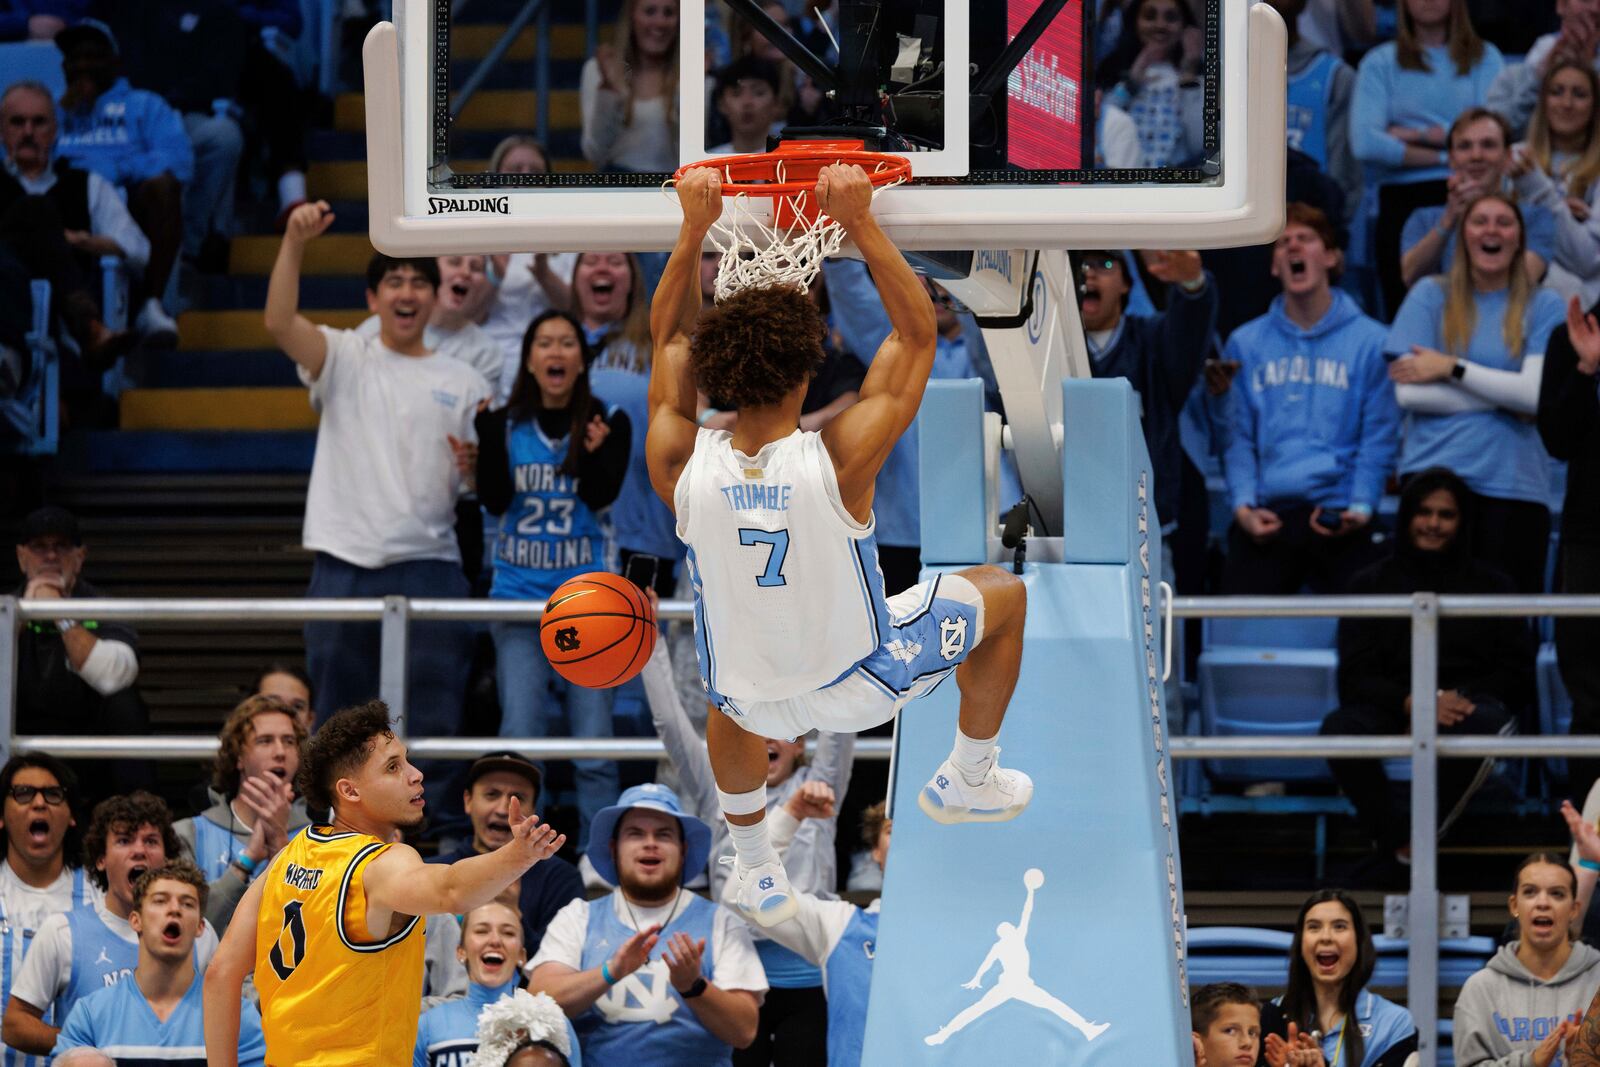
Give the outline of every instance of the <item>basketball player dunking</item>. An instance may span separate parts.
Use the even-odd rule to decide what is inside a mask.
[[[269,1067],[367,1067],[411,1062],[421,1002],[426,915],[460,915],[490,901],[536,863],[554,854],[566,840],[531,814],[524,818],[514,796],[509,811],[510,841],[494,851],[449,864],[425,864],[414,848],[396,842],[401,830],[417,827],[423,820],[422,775],[407,761],[405,747],[392,733],[386,706],[377,701],[333,715],[314,737],[301,774],[309,810],[332,813],[331,825],[311,825],[292,838],[244,895],[205,977],[204,1010],[208,1067],[236,1067],[240,991],[245,974],[252,973],[258,992]]]
[[[823,360],[823,322],[806,292],[790,286],[746,287],[700,317],[699,263],[702,244],[721,212],[720,177],[711,169],[693,169],[676,185],[685,220],[650,309],[654,348],[647,455],[653,488],[675,510],[678,535],[689,547],[699,665],[712,708],[706,736],[721,801],[736,849],[737,904],[754,922],[769,927],[793,916],[798,906],[764,825],[768,738],[794,738],[811,730],[858,731],[880,724],[954,672],[962,695],[955,749],[919,794],[919,806],[938,822],[1003,821],[1020,813],[1033,795],[1029,776],[996,765],[996,739],[1020,669],[1026,597],[1022,581],[1002,569],[986,565],[940,576],[886,600],[876,558],[872,505],[875,479],[891,450],[918,412],[936,349],[936,315],[925,288],[871,216],[872,187],[860,167],[833,165],[820,172],[815,194],[821,210],[841,225],[870,266],[893,329],[875,356],[855,403],[818,433],[799,430],[799,415],[810,377]],[[697,388],[738,410],[732,432],[697,427]]]

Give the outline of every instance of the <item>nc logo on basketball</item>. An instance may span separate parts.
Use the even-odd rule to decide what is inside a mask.
[[[566,627],[558,630],[555,635],[554,641],[559,651],[570,652],[578,649],[581,644],[577,629],[573,627]]]

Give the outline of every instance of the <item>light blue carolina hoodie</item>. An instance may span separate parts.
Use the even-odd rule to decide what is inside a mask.
[[[1329,310],[1311,329],[1302,329],[1286,316],[1284,296],[1276,297],[1268,313],[1241,326],[1229,337],[1225,356],[1242,364],[1234,383],[1224,472],[1232,506],[1301,503],[1340,509],[1356,504],[1376,508],[1396,453],[1400,415],[1383,356],[1385,327],[1364,315],[1350,296],[1335,288]]]
[[[61,109],[56,154],[75,165],[95,172],[114,185],[132,185],[168,172],[185,185],[193,179],[195,166],[192,146],[180,115],[156,93],[131,87],[126,78],[120,78],[87,108]]]

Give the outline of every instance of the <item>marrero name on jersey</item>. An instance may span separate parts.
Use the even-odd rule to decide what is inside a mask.
[[[385,939],[374,941],[367,936],[364,869],[391,846],[369,835],[311,826],[292,838],[263,875],[263,894],[257,920],[255,983],[260,996],[268,1064],[274,1067],[312,1067],[319,1064],[402,1064],[411,1058],[422,991],[425,920],[415,916]],[[360,1027],[349,1026],[350,1019],[363,1020]]]

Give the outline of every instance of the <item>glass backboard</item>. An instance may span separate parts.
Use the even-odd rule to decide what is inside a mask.
[[[910,158],[914,179],[879,196],[874,213],[905,249],[1244,244],[1269,239],[1281,224],[1284,146],[1284,30],[1275,10],[1246,0],[1144,0],[1122,27],[1107,0],[831,0],[641,0],[395,0],[393,23],[376,26],[365,45],[372,240],[390,252],[644,250],[670,248],[680,220],[676,200],[662,187],[683,162],[775,146],[780,139],[853,139]]]

